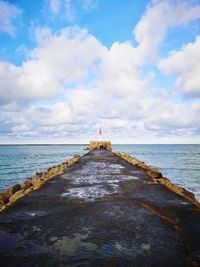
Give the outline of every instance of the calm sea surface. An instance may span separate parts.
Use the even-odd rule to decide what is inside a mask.
[[[114,145],[113,149],[117,151],[126,153],[132,155],[150,165],[159,168],[163,174],[176,184],[182,186],[195,193],[196,197],[200,200],[200,145]],[[0,191],[13,184],[21,182],[27,178],[33,176],[35,172],[42,171],[53,165],[58,164],[69,158],[75,154],[83,154],[87,151],[83,151],[86,146],[81,145],[75,146],[69,145],[65,146],[61,146],[0,146]]]

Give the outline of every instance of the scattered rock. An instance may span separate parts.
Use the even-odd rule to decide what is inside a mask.
[[[23,192],[24,194],[24,189],[22,189],[18,191],[9,198],[9,202],[12,203],[14,202],[23,196],[24,196]]]
[[[21,185],[20,184],[16,184],[10,187],[5,191],[5,195],[10,196],[12,195],[16,192],[21,189]]]
[[[33,187],[33,184],[31,180],[27,180],[22,183],[22,187],[23,189],[27,189],[31,187],[32,185]]]
[[[4,205],[4,201],[2,196],[0,196],[0,206]]]
[[[43,178],[33,177],[31,181],[33,185],[34,190],[35,189],[38,188],[44,183],[44,179]]]
[[[6,195],[5,194],[2,198],[2,205],[7,204],[9,201],[10,196]]]
[[[13,194],[18,191],[21,190],[21,185],[19,184],[15,184],[14,186],[13,184],[12,192]]]
[[[28,194],[29,193],[34,190],[31,186],[30,188],[29,188],[24,191],[24,195]]]
[[[73,157],[74,158],[80,158],[80,155],[75,154]]]
[[[67,160],[60,164],[59,165],[50,167],[46,172],[36,172],[35,176],[25,181],[20,185],[21,184],[16,184],[8,188],[3,192],[0,195],[0,211],[4,210],[19,199],[32,191],[37,189],[39,188],[48,180],[59,174],[61,174],[64,170],[65,169],[70,166],[77,161],[80,157],[79,155],[74,155],[72,159],[71,160]]]
[[[39,177],[43,177],[44,176],[44,172],[36,172],[36,176]]]
[[[154,183],[161,184],[167,188],[171,191],[187,199],[193,203],[193,204],[199,208],[200,208],[200,204],[196,199],[194,194],[181,187],[179,187],[170,182],[170,180],[164,177],[163,176],[161,172],[157,169],[153,168],[152,167],[145,164],[145,163],[138,160],[133,157],[130,156],[122,153],[116,152],[115,153],[115,154],[124,159],[128,161],[128,162],[141,169],[148,175],[152,178],[152,182]]]
[[[5,190],[2,194],[2,201],[3,203],[7,203],[9,202],[9,198],[14,194],[21,189],[21,185],[20,184],[16,184],[12,186]]]
[[[195,195],[191,192],[187,190],[186,189],[181,187],[180,189],[181,189],[183,195],[184,195],[191,199],[196,200],[195,197]]]
[[[155,171],[150,169],[145,172],[151,177],[155,179],[158,179],[163,177],[161,172]]]

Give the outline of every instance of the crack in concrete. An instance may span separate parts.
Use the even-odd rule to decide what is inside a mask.
[[[174,223],[172,219],[169,218],[162,214],[151,206],[141,202],[137,200],[135,200],[136,202],[147,210],[149,211],[160,218],[164,220],[171,225],[172,225],[175,230],[179,235],[183,241],[184,242],[187,253],[188,263],[193,267],[198,267],[199,265],[193,258],[192,254],[192,250],[189,244],[189,242],[187,238],[184,234],[180,227],[178,227],[178,225]]]

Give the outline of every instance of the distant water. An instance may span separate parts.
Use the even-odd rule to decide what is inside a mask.
[[[114,145],[113,149],[117,151],[126,153],[134,156],[152,166],[160,169],[164,176],[168,177],[172,182],[186,188],[195,193],[196,197],[200,200],[200,145]],[[45,170],[49,167],[60,163],[69,158],[75,154],[85,154],[84,148],[87,146],[80,145],[74,146],[70,145],[64,146],[58,145],[56,146],[0,146],[0,191],[13,184],[21,182],[27,178],[33,176],[36,172]]]

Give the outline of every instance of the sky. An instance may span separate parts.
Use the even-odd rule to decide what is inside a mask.
[[[0,0],[0,144],[47,143],[87,143],[93,139],[98,139],[98,129],[102,126],[104,139],[109,139],[114,143],[127,144],[176,143],[200,143],[200,0],[62,0]]]

